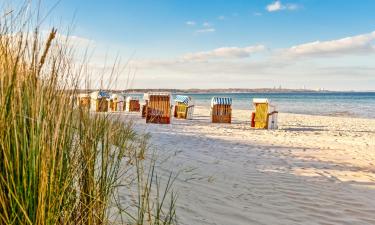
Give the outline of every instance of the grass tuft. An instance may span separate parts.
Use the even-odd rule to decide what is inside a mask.
[[[76,94],[79,80],[82,75],[72,61],[71,52],[67,44],[69,37],[64,40],[57,40],[57,31],[54,27],[44,40],[38,26],[34,27],[32,32],[27,32],[32,26],[30,16],[26,16],[28,7],[22,6],[19,11],[15,10],[2,13],[0,19],[0,224],[119,224],[176,224],[175,203],[176,197],[171,191],[172,177],[168,178],[164,191],[160,194],[161,180],[156,176],[154,163],[145,163],[147,148],[143,137],[134,132],[132,125],[129,121],[104,114],[93,114],[84,109],[75,108],[72,100]],[[130,209],[118,204],[114,207],[116,200],[114,196],[118,187],[130,186],[120,195],[132,195],[134,190],[130,187],[134,181],[137,185],[136,193],[137,199]],[[131,182],[123,177],[137,177]],[[121,220],[114,219],[113,215],[121,216]],[[25,22],[22,18],[28,18]]]

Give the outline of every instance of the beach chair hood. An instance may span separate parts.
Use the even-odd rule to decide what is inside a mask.
[[[266,98],[255,98],[254,97],[253,102],[254,108],[256,104],[268,104],[269,106],[269,111],[276,111],[276,106],[270,103],[272,102],[270,101]]]
[[[269,100],[266,98],[254,98],[253,101],[254,104],[259,103],[269,103]]]
[[[180,103],[182,103],[186,105],[190,105],[192,104],[192,100],[191,97],[182,95],[177,95],[175,99],[175,102]]]
[[[226,97],[213,97],[211,101],[211,106],[218,105],[232,105],[232,98]]]
[[[112,94],[111,96],[111,100],[115,100],[120,101],[118,102],[124,101],[124,97],[122,95],[116,94]]]
[[[94,91],[96,92],[92,92],[90,95],[91,98],[96,99],[106,98],[110,98],[109,94],[103,91]]]
[[[169,96],[171,106],[172,104],[172,96],[170,92],[149,92],[148,94],[147,92],[148,101],[150,98],[150,96]]]

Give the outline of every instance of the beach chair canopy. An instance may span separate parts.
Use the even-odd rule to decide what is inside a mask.
[[[148,96],[171,96],[171,93],[169,92],[150,92],[149,91]]]
[[[172,96],[170,92],[149,92],[148,94],[149,100],[151,96],[169,96],[170,104],[172,104],[173,98],[172,100]]]
[[[254,97],[253,102],[254,107],[257,104],[268,104],[269,106],[269,111],[276,111],[276,106],[270,103],[272,102],[266,98],[255,98]]]
[[[107,92],[103,91],[95,91],[94,93],[93,91],[90,95],[91,98],[96,99],[106,98],[110,98],[110,96]]]
[[[124,101],[124,97],[122,95],[118,94],[112,94],[111,96],[111,100],[115,100],[120,101],[118,102]]]
[[[190,101],[191,103],[191,98],[188,96],[181,95],[177,95],[175,99],[175,102],[182,103],[186,104],[184,105],[189,105]]]
[[[253,98],[253,102],[254,104],[259,103],[269,103],[269,100],[266,98]]]
[[[211,106],[216,105],[231,105],[232,103],[232,98],[226,97],[213,97],[211,101]]]

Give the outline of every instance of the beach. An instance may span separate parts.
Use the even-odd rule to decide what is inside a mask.
[[[146,124],[138,113],[127,113],[123,118],[132,119],[138,132],[151,134],[150,146],[157,151],[159,158],[159,173],[166,176],[172,171],[178,175],[174,185],[174,191],[178,192],[177,213],[179,224],[196,224],[308,224],[375,224],[375,119],[356,118],[279,113],[279,130],[258,130],[250,127],[250,110],[242,110],[234,109],[232,124],[211,124],[209,107],[197,106],[192,120],[173,119],[170,125]]]

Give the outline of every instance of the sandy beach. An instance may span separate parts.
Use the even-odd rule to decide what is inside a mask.
[[[233,124],[210,124],[209,108],[196,107],[194,120],[182,120],[174,119],[170,125],[145,124],[138,114],[128,114],[135,122],[138,132],[147,132],[151,134],[151,146],[157,150],[161,158],[160,173],[167,173],[173,171],[179,174],[174,188],[178,193],[177,213],[180,224],[192,225],[205,224],[366,224],[375,224],[375,119],[368,119],[302,115],[279,113],[279,130],[257,130],[250,128],[249,120],[250,110],[233,110]]]

